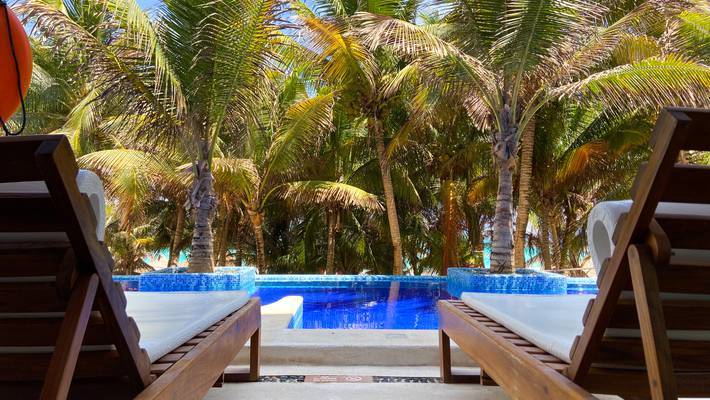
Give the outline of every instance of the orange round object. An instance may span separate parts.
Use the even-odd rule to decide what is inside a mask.
[[[29,42],[23,26],[9,7],[0,5],[0,117],[5,122],[11,117],[21,104],[21,100],[17,85],[17,72],[15,58],[18,64],[23,98],[25,96],[30,84],[32,72],[32,56]],[[11,33],[14,46],[15,57],[14,59],[11,49],[9,33]],[[8,31],[8,15],[10,28]]]

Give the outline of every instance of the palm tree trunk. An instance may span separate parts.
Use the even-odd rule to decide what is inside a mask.
[[[184,232],[185,212],[185,208],[182,204],[178,204],[176,218],[176,222],[173,239],[172,238],[168,260],[168,267],[176,266],[180,251],[179,246]]]
[[[266,272],[265,243],[263,229],[263,213],[249,209],[248,212],[252,225],[255,237],[256,246],[257,268],[257,272],[261,273]]]
[[[369,119],[369,126],[371,134],[375,137],[377,155],[381,172],[387,213],[390,232],[393,250],[393,274],[398,275],[403,275],[403,260],[401,238],[394,194],[390,172],[390,167],[384,144],[384,138],[380,122],[376,116]]]
[[[546,214],[546,210],[543,209],[540,214],[539,221],[539,227],[538,238],[541,254],[543,260],[544,270],[550,270],[553,268],[553,264],[550,252],[550,237],[549,239],[550,232],[548,218]]]
[[[533,118],[528,124],[522,136],[521,154],[519,174],[518,201],[515,230],[514,245],[514,268],[525,268],[525,235],[529,217],[529,211],[530,205],[529,200],[530,196],[534,143],[535,122]]]
[[[491,273],[513,273],[512,262],[513,240],[512,221],[513,199],[513,170],[515,158],[517,152],[516,129],[511,120],[510,109],[507,104],[500,113],[501,129],[494,134],[492,150],[498,174],[498,186],[493,225],[493,233],[491,255]]]
[[[335,247],[337,228],[337,211],[328,208],[327,215],[328,232],[327,245],[326,270],[326,274],[334,274],[335,254]]]
[[[213,183],[214,179],[209,164],[206,159],[198,161],[197,174],[197,178],[191,196],[191,203],[195,220],[192,242],[192,250],[189,262],[189,268],[190,272],[213,272],[214,261],[213,256],[213,244],[212,223],[216,207],[216,200]]]
[[[226,257],[228,250],[228,238],[230,230],[230,223],[232,219],[233,214],[233,210],[230,208],[226,210],[225,216],[222,227],[219,234],[219,243],[218,250],[215,257],[219,260],[218,263],[219,266],[225,266],[226,262]]]
[[[553,269],[558,269],[562,268],[561,252],[560,241],[556,219],[553,214],[551,206],[547,211],[552,244],[551,246],[552,252],[552,257]]]
[[[448,275],[448,268],[459,265],[458,243],[459,233],[459,222],[457,216],[455,192],[454,187],[454,183],[451,179],[447,179],[441,184],[442,198],[442,220],[443,246],[442,269],[439,273],[443,276]]]
[[[242,234],[241,220],[241,216],[238,222],[235,227],[235,238],[234,245],[236,252],[234,264],[237,266],[242,266],[242,239],[241,232]]]

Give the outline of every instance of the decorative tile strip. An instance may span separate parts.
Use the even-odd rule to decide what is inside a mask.
[[[480,268],[457,268],[448,268],[448,276],[447,285],[449,293],[457,297],[463,292],[504,293],[527,294],[567,294],[567,280],[565,276],[551,273],[525,269],[517,269],[515,274],[490,274],[489,270]]]

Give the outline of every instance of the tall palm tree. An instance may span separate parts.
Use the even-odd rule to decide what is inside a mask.
[[[321,1],[316,3],[318,15],[305,7],[298,8],[304,32],[310,46],[314,47],[316,61],[320,64],[324,80],[336,86],[341,94],[340,101],[349,106],[354,114],[365,118],[369,132],[374,142],[375,151],[380,169],[390,235],[393,251],[393,274],[403,274],[404,264],[399,220],[392,178],[390,157],[387,153],[385,140],[386,130],[385,122],[388,111],[388,103],[395,94],[383,95],[384,77],[388,69],[392,69],[392,62],[391,58],[368,51],[352,30],[351,19],[356,12],[363,11],[377,12],[394,17],[413,21],[416,15],[417,6],[416,2],[382,0],[365,2],[343,1]]]
[[[101,96],[94,99],[107,109],[125,116],[114,126],[126,129],[147,140],[167,139],[187,149],[192,156],[192,169],[195,179],[189,198],[194,221],[190,269],[198,272],[211,271],[213,267],[213,242],[211,226],[216,204],[211,164],[221,138],[234,133],[237,126],[245,124],[253,118],[253,108],[262,91],[266,71],[275,59],[275,43],[279,33],[277,18],[286,9],[280,0],[253,1],[249,0],[167,0],[160,7],[154,21],[132,0],[99,0],[88,2],[73,0],[50,3],[39,0],[29,0],[21,8],[26,17],[39,30],[60,48],[80,55],[85,73]]]
[[[697,60],[675,52],[650,55],[615,66],[610,61],[615,50],[624,44],[629,37],[648,37],[648,33],[677,14],[685,3],[647,1],[623,15],[609,11],[601,4],[581,1],[563,2],[536,0],[459,1],[453,0],[450,12],[442,23],[426,27],[379,14],[361,13],[355,16],[370,50],[384,46],[410,58],[411,64],[431,87],[460,99],[474,122],[490,133],[492,154],[495,161],[498,183],[493,231],[491,266],[493,272],[511,272],[513,267],[513,175],[522,135],[534,121],[539,109],[556,98],[567,97],[586,103],[600,102],[611,112],[623,112],[640,108],[670,104],[703,106],[710,100],[710,68]],[[521,188],[520,196],[529,196],[529,188]],[[518,214],[527,220],[527,209],[521,209]],[[635,48],[643,47],[639,41]],[[528,167],[521,172],[530,173]]]
[[[612,115],[605,113],[603,107],[580,107],[568,102],[554,102],[545,106],[538,114],[540,123],[535,131],[535,143],[533,177],[537,185],[531,197],[531,203],[538,220],[538,244],[545,269],[579,268],[579,258],[585,247],[579,243],[580,232],[592,207],[599,201],[626,198],[640,163],[648,157],[647,143],[653,126],[654,116],[641,112]]]

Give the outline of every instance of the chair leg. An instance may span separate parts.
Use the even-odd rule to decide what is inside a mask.
[[[440,376],[443,383],[452,383],[451,353],[450,346],[450,340],[449,336],[445,333],[443,329],[439,329],[439,341],[440,363]]]
[[[489,375],[485,373],[485,372],[481,367],[480,374],[480,385],[485,386],[497,386],[497,384]]]
[[[41,400],[58,399],[66,399],[69,391],[76,365],[96,294],[99,280],[96,274],[92,274],[79,277],[69,300],[56,343],[55,350],[51,358],[40,396]]]
[[[643,347],[652,400],[678,399],[677,385],[673,368],[669,341],[667,335],[660,296],[655,266],[649,247],[644,245],[631,245],[628,251],[628,258]]]
[[[260,329],[257,329],[251,337],[250,342],[250,358],[249,381],[257,381],[260,376],[260,362],[259,358],[260,342]]]
[[[220,388],[222,387],[224,382],[225,382],[225,374],[224,372],[220,374],[218,378],[213,385],[214,388]]]

